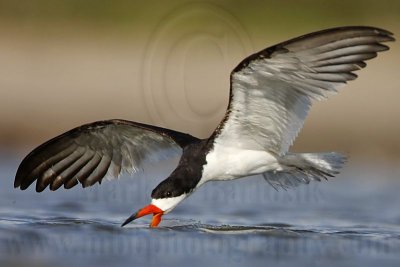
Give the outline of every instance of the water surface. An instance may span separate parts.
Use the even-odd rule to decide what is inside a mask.
[[[135,211],[149,202],[151,190],[172,168],[171,164],[161,164],[135,179],[124,176],[119,182],[108,182],[84,190],[80,187],[54,192],[35,193],[34,188],[24,191],[13,189],[13,179],[21,156],[8,153],[0,156],[0,266],[68,266],[79,263],[102,266],[131,264],[149,266],[203,266],[207,264],[220,264],[262,266],[336,266],[340,264],[350,266],[400,266],[400,252],[400,168],[392,165],[350,162],[341,175],[327,182],[315,183],[286,191],[276,191],[258,176],[230,182],[216,182],[206,184],[171,213],[165,216],[158,230],[147,228],[151,218],[143,218],[121,229],[120,224]]]

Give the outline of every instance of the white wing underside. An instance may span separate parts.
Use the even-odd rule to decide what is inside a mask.
[[[352,72],[366,66],[364,61],[375,57],[377,53],[388,49],[388,47],[379,43],[394,40],[389,32],[375,28],[365,27],[348,27],[324,31],[300,37],[264,50],[245,59],[231,74],[231,99],[225,120],[219,125],[215,142],[221,145],[238,147],[243,149],[264,150],[269,151],[279,156],[285,155],[302,127],[311,105],[312,100],[322,100],[333,94],[348,81],[358,77]]]

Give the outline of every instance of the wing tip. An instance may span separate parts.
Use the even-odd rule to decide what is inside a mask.
[[[268,57],[273,53],[279,50],[280,51],[285,48],[288,44],[308,38],[315,37],[322,34],[326,34],[338,32],[343,31],[354,31],[356,30],[361,31],[372,32],[378,36],[385,37],[382,41],[376,42],[380,45],[387,48],[376,52],[386,51],[390,49],[389,47],[381,44],[383,42],[390,42],[395,41],[394,34],[390,31],[386,30],[382,28],[371,26],[354,26],[339,26],[312,32],[293,38],[270,47],[266,48],[251,55],[242,60],[231,72],[231,76],[236,73],[240,71],[249,65],[251,61],[256,59],[260,57]]]
[[[20,175],[19,174],[18,169],[14,179],[14,185],[13,183],[14,188],[16,188],[20,187],[21,183],[21,179],[22,180]]]
[[[16,175],[14,182],[14,188],[18,188],[21,190],[25,190],[37,179],[29,179],[29,175],[25,175],[24,172],[21,171],[21,168],[19,168]]]
[[[32,152],[26,156],[19,165],[15,175],[14,182],[14,188],[22,187],[21,188],[21,190],[25,190],[27,188],[23,188],[23,183],[25,179],[28,175],[26,173],[28,159],[30,155]]]
[[[18,182],[16,181],[14,181],[14,185],[13,183],[14,188],[19,188],[21,184],[18,180]],[[23,190],[22,187],[21,190]]]
[[[38,192],[39,193],[44,191],[47,186],[47,185],[42,183],[38,180],[37,180],[35,189],[37,193]]]
[[[73,178],[73,179],[70,180],[65,183],[64,184],[64,189],[69,189],[77,185],[78,183],[78,179]]]
[[[363,25],[353,25],[349,26],[342,26],[334,27],[314,32],[309,34],[303,35],[305,37],[311,35],[331,32],[344,31],[352,31],[356,30],[361,31],[366,31],[375,33],[377,35],[382,35],[387,36],[394,40],[393,33],[393,32],[387,30],[379,27]]]

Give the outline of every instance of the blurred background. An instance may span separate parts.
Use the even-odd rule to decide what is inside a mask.
[[[325,28],[347,25],[372,25],[392,31],[396,36],[400,31],[400,2],[395,0],[311,1],[167,1],[155,1],[57,0],[14,1],[0,0],[0,147],[27,150],[49,138],[81,124],[104,119],[119,118],[159,125],[187,132],[200,137],[207,137],[222,118],[227,104],[230,72],[244,57],[264,48],[296,36]],[[294,147],[295,151],[325,151],[336,150],[363,157],[397,161],[400,154],[399,125],[400,106],[398,102],[400,82],[399,70],[400,48],[397,43],[390,43],[391,50],[368,62],[368,67],[358,73],[360,77],[328,101],[315,104]]]
[[[313,0],[223,1],[33,0],[0,0],[0,266],[70,266],[80,262],[98,266],[121,265],[128,263],[159,266],[178,265],[203,266],[212,262],[219,264],[263,266],[336,266],[341,264],[345,266],[399,266],[400,244],[400,141],[400,104],[399,41],[389,44],[390,50],[369,61],[367,68],[357,72],[359,78],[349,84],[328,101],[315,103],[292,150],[302,152],[335,151],[347,153],[351,158],[340,175],[323,183],[315,183],[286,191],[275,191],[259,177],[238,180],[227,183],[209,183],[165,217],[159,230],[147,229],[150,218],[141,219],[124,228],[118,226],[134,211],[148,203],[151,190],[174,168],[175,161],[150,166],[142,179],[122,179],[117,183],[110,182],[83,190],[79,187],[54,193],[47,190],[40,194],[34,193],[34,186],[23,192],[13,188],[14,175],[22,158],[37,145],[76,126],[93,121],[117,118],[153,124],[186,132],[199,137],[207,137],[223,117],[228,101],[230,71],[246,56],[287,39],[326,28],[348,25],[368,25],[387,29],[400,39],[400,0],[359,0],[343,1]]]

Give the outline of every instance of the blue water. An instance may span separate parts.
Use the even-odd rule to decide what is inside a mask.
[[[216,182],[206,184],[172,212],[164,216],[158,229],[147,228],[151,217],[140,219],[121,229],[120,224],[135,211],[149,202],[151,190],[173,167],[170,162],[151,167],[136,180],[124,175],[119,182],[105,182],[100,186],[84,189],[77,187],[70,190],[36,193],[33,187],[26,191],[13,189],[14,174],[23,155],[3,151],[0,156],[0,266],[69,266],[73,264],[83,264],[101,266],[137,265],[150,266],[200,266],[221,264],[235,266],[339,266],[400,266],[400,166],[379,163],[350,161],[341,175],[327,182],[315,183],[286,191],[276,191],[258,176],[230,182]]]

